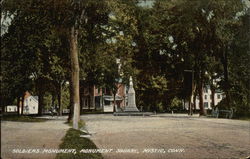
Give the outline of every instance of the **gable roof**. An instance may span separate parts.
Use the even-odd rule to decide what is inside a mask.
[[[34,98],[38,101],[38,96],[31,96]]]
[[[34,101],[38,103],[38,96],[30,96],[26,98],[30,98]]]

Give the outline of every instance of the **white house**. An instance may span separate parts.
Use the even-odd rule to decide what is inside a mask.
[[[208,86],[206,87],[205,87],[203,95],[204,108],[207,109],[212,109],[212,94],[211,90],[209,86]],[[214,105],[216,106],[222,99],[224,95],[222,91],[218,90],[215,91],[214,100]],[[196,107],[199,107],[199,99],[196,99]]]
[[[17,112],[17,110],[18,110],[16,105],[7,105],[5,108],[5,112],[10,113]]]
[[[212,93],[209,85],[207,85],[203,90],[203,104],[205,109],[212,109]],[[214,99],[214,105],[216,106],[223,98],[224,97],[224,93],[221,91],[217,89],[215,92]],[[196,109],[199,109],[199,96],[196,96],[195,105],[196,103]],[[188,109],[188,102],[185,103],[185,108]]]
[[[31,96],[27,91],[25,94],[23,109],[23,114],[27,114],[25,115],[32,114],[38,114],[38,96]],[[21,109],[22,109],[20,105],[20,111],[21,113]]]

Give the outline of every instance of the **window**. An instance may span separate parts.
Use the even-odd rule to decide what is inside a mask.
[[[101,93],[102,91],[102,89],[100,88],[98,88],[98,93]]]
[[[111,95],[111,92],[109,88],[106,88],[106,93],[107,95]]]
[[[35,109],[35,107],[32,108]]]
[[[104,100],[104,105],[110,105],[111,104],[110,101]]]
[[[88,105],[88,99],[85,99],[84,104],[85,107],[89,106]]]
[[[29,107],[27,106],[25,106],[24,109],[24,111],[28,112],[29,111]]]
[[[84,88],[84,93],[86,96],[89,92],[89,89],[88,88]]]
[[[205,87],[205,93],[208,93],[208,89],[209,88]]]
[[[207,108],[208,108],[208,102],[204,102],[204,107]]]
[[[210,99],[212,99],[212,95],[210,95]]]
[[[207,95],[205,95],[205,99],[207,99]]]
[[[31,102],[31,97],[30,100]]]
[[[221,97],[218,93],[217,98],[217,99],[221,99]]]

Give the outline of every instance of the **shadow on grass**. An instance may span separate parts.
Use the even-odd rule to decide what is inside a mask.
[[[246,121],[250,121],[250,117],[239,117],[237,118],[232,118],[235,120],[241,120]]]
[[[44,122],[50,120],[48,119],[41,118],[37,118],[30,116],[2,116],[1,120],[4,121],[8,121],[23,122]]]
[[[75,149],[76,151],[76,153],[61,153],[57,154],[56,159],[103,159],[101,153],[81,153],[80,151],[83,149],[97,149],[96,145],[89,139],[88,138],[80,137],[80,135],[86,135],[86,133],[79,131],[81,130],[76,130],[72,128],[70,128],[67,132],[64,138],[62,140],[64,141],[59,145],[59,149]]]

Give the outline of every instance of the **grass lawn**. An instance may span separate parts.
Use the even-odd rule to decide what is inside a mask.
[[[5,121],[9,121],[24,122],[44,122],[48,120],[49,119],[37,118],[29,116],[2,116],[1,120]]]
[[[76,149],[76,154],[72,153],[61,153],[57,154],[56,159],[103,159],[101,153],[80,153],[80,150],[85,149],[97,149],[96,145],[89,139],[87,138],[80,137],[80,135],[86,135],[86,133],[79,131],[81,130],[76,130],[72,128],[70,128],[67,132],[64,138],[63,137],[63,142],[59,145],[59,149]]]
[[[236,120],[241,120],[250,121],[250,117],[239,117],[241,118],[236,118]]]

